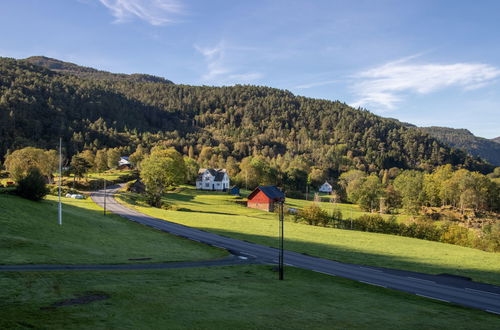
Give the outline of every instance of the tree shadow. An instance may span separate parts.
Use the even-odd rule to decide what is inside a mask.
[[[454,268],[453,266],[428,263],[413,259],[410,257],[372,253],[351,249],[340,245],[319,243],[315,242],[290,239],[285,237],[284,246],[285,250],[297,252],[345,263],[401,270],[430,274],[450,274],[465,277],[469,277],[478,282],[500,285],[500,264],[496,264],[496,269],[487,270],[483,270],[471,268],[458,264]],[[279,248],[278,236],[270,236],[255,235],[207,227],[199,227],[197,228],[220,235],[268,246]]]

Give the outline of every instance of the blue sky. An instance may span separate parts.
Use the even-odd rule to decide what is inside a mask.
[[[341,101],[357,107],[363,107],[382,116],[395,118],[421,126],[444,126],[468,129],[477,135],[489,138],[500,136],[500,1],[455,1],[423,0],[408,1],[262,0],[44,0],[2,0],[0,4],[0,56],[22,58],[34,55],[43,55],[112,72],[154,74],[182,84],[207,85],[255,84],[287,89],[298,95]]]

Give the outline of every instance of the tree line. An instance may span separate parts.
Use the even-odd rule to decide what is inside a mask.
[[[60,136],[65,142],[65,153],[68,159],[84,150],[96,151],[107,148],[121,148],[125,154],[131,154],[140,146],[149,149],[159,144],[172,148],[204,163],[214,165],[224,162],[242,162],[244,158],[265,159],[281,167],[283,162],[305,163],[324,170],[327,177],[338,177],[341,173],[354,169],[370,173],[395,167],[430,171],[438,166],[449,163],[454,166],[484,173],[491,172],[492,166],[459,150],[451,148],[415,128],[407,127],[394,120],[378,117],[367,111],[352,108],[344,103],[300,97],[286,91],[266,87],[252,86],[215,87],[178,85],[150,80],[106,79],[68,74],[59,74],[28,62],[2,58],[0,62],[0,159],[14,150],[29,146],[45,149],[56,148]],[[289,178],[302,175],[290,171]]]

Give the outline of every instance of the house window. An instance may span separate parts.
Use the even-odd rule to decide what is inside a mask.
[[[205,187],[208,188],[209,187],[209,183],[205,183]]]

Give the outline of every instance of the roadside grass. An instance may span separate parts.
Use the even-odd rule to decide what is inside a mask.
[[[433,274],[446,273],[470,277],[477,281],[500,285],[500,254],[448,244],[392,235],[318,227],[287,221],[285,227],[285,249],[343,262],[407,270]],[[235,202],[245,200],[222,193],[198,191],[190,188],[182,187],[180,192],[166,194],[164,201],[176,207],[177,211],[148,207],[140,195],[125,193],[116,196],[117,200],[132,207],[143,213],[162,219],[209,231],[215,233],[264,245],[278,247],[278,223],[276,214],[248,208]]]
[[[48,195],[45,201],[34,202],[11,195],[0,195],[0,264],[113,264],[138,262],[127,260],[131,258],[153,258],[147,262],[165,262],[191,260],[204,260],[217,258],[226,255],[225,251],[213,248],[152,229],[111,214],[104,216],[101,209],[89,199],[79,200],[63,197],[63,224],[59,227],[57,213],[57,197]]]
[[[160,329],[340,329],[500,329],[500,317],[492,314],[368,285],[353,281],[288,267],[285,271],[285,281],[279,281],[270,266],[232,266],[147,271],[79,272],[46,272],[0,273],[0,328],[7,329],[25,327],[56,329],[98,328],[103,329],[137,329],[141,328]],[[74,298],[80,297],[80,302],[85,302],[85,296],[90,294],[108,298],[104,300],[56,307],[52,305],[63,302],[75,302]]]

